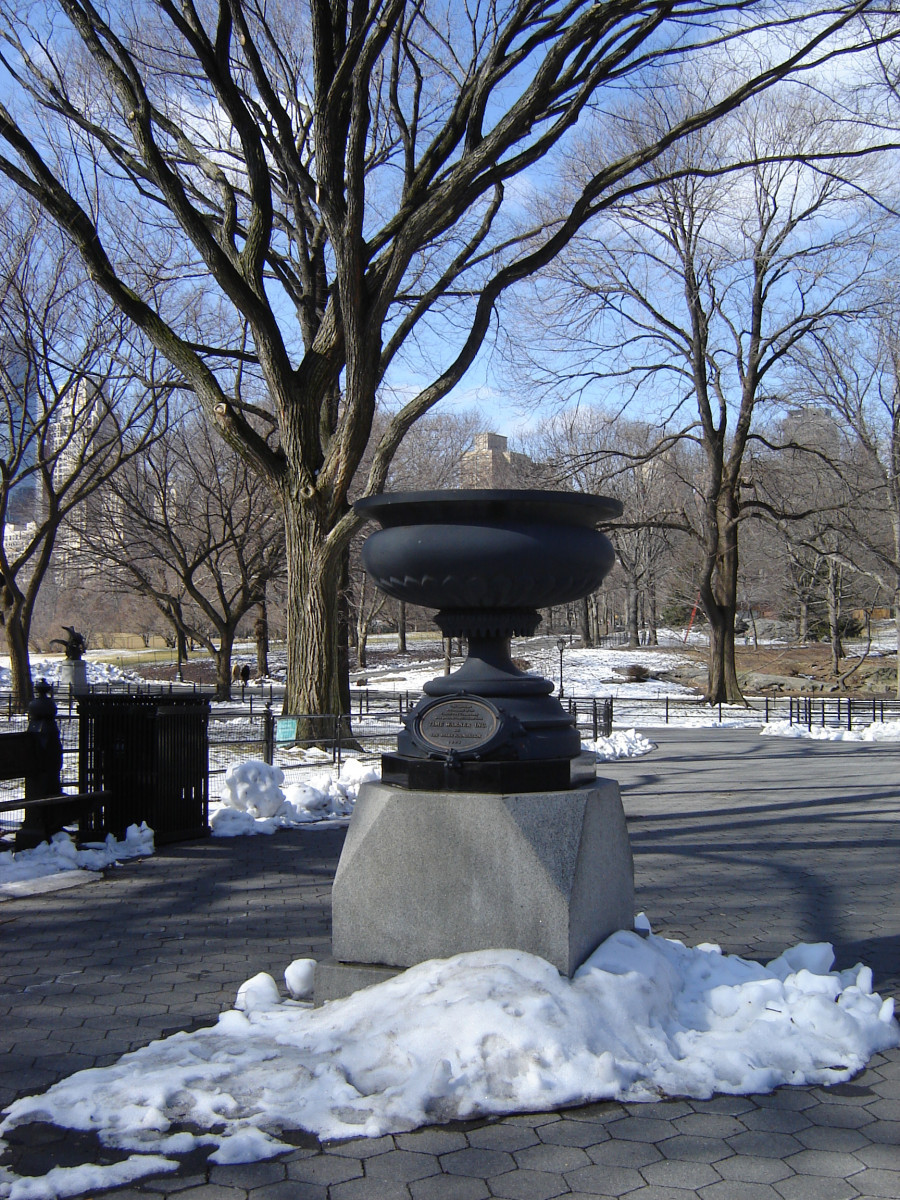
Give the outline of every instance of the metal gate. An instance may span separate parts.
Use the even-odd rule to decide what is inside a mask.
[[[199,696],[90,696],[79,699],[79,790],[84,791],[108,791],[111,797],[91,824],[80,829],[81,837],[103,838],[110,832],[120,838],[128,826],[145,821],[154,831],[157,844],[208,836],[208,739],[209,701]]]

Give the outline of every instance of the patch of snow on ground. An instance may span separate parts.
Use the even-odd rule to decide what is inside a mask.
[[[216,1026],[154,1042],[107,1067],[81,1071],[43,1093],[11,1104],[0,1135],[34,1119],[97,1133],[104,1144],[147,1157],[146,1174],[160,1170],[160,1157],[214,1143],[216,1162],[256,1161],[288,1149],[276,1131],[303,1128],[324,1138],[373,1137],[436,1123],[521,1111],[542,1111],[604,1099],[653,1102],[665,1096],[761,1093],[784,1084],[831,1084],[848,1079],[875,1053],[900,1044],[892,1003],[872,993],[871,971],[863,966],[834,973],[830,945],[797,945],[764,967],[706,944],[692,949],[648,932],[611,935],[569,981],[543,959],[515,950],[486,950],[420,964],[385,982],[317,1009],[279,997],[274,980],[259,975],[242,986],[238,1007],[221,1015]],[[12,1200],[48,1200],[85,1189],[81,1179],[52,1178],[21,1180],[8,1171],[0,1175],[0,1193]],[[173,1122],[201,1133],[169,1133]]]
[[[88,844],[79,850],[70,834],[63,832],[55,834],[49,843],[45,842],[32,849],[0,853],[0,887],[33,879],[46,877],[65,871],[77,870],[98,871],[127,859],[151,855],[154,851],[153,831],[143,822],[140,827],[133,825],[128,827],[124,841],[118,841],[111,833],[103,843]]]
[[[780,719],[763,726],[761,730],[762,735],[830,741],[870,742],[883,741],[900,741],[900,721],[875,722],[862,729],[848,730],[833,726],[807,726]]]
[[[626,731],[615,731],[607,738],[602,737],[595,740],[583,740],[584,750],[593,752],[599,761],[611,761],[619,759],[642,756],[656,748],[655,744],[633,729]]]
[[[213,836],[227,837],[275,833],[277,829],[323,821],[348,820],[362,783],[380,778],[380,770],[355,758],[347,758],[338,773],[327,770],[312,773],[303,782],[291,784],[285,792],[281,787],[285,777],[280,768],[251,760],[228,768],[219,801],[210,803],[210,823]]]
[[[254,759],[228,767],[219,799],[210,803],[212,836],[227,837],[275,833],[278,829],[324,821],[347,821],[351,815],[361,784],[381,778],[378,766],[353,758],[346,758],[337,774],[332,769],[311,773],[304,781],[282,788],[284,771]],[[610,737],[583,741],[584,749],[595,753],[600,761],[640,756],[654,749],[654,744],[634,730],[614,732]]]

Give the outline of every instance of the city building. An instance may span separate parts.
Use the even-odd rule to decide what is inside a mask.
[[[474,435],[474,448],[462,456],[460,466],[460,487],[466,489],[510,488],[534,486],[535,465],[527,455],[508,450],[508,440],[505,436],[490,432],[481,432]]]

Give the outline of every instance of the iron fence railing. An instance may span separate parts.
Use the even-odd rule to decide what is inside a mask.
[[[376,710],[369,713],[335,715],[279,714],[271,706],[251,713],[217,709],[212,715],[209,726],[209,748],[210,776],[224,774],[230,764],[249,758],[256,758],[282,768],[289,777],[292,772],[331,765],[339,770],[346,755],[376,759],[381,753],[395,747],[401,721],[397,708],[390,712]]]
[[[288,784],[316,769],[339,771],[348,756],[376,763],[380,754],[394,748],[403,717],[420,697],[414,693],[380,693],[373,689],[361,689],[353,696],[353,713],[312,717],[301,714],[282,715],[271,701],[214,706],[208,724],[208,738],[210,794],[218,793],[211,781],[235,763],[255,758],[283,768]],[[900,721],[900,700],[826,695],[751,697],[746,706],[721,704],[711,707],[699,697],[621,694],[614,696],[565,696],[563,701],[585,740],[608,736],[612,728],[649,727],[712,717],[721,721],[754,719],[764,723],[783,721],[810,728],[814,725],[853,731],[877,722]],[[79,723],[77,709],[58,696],[58,720],[63,746],[62,784],[71,789],[79,788]],[[0,706],[0,732],[26,728],[26,717],[12,714],[3,719],[4,706]],[[0,782],[0,798],[7,800],[22,795],[24,780]],[[12,811],[1,814],[0,831],[17,827],[22,814]]]

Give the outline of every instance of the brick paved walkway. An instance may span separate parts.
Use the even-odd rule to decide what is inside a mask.
[[[217,1167],[195,1152],[176,1173],[111,1192],[115,1200],[170,1196],[193,1200],[549,1200],[553,1197],[627,1197],[631,1200],[847,1200],[857,1197],[900,1197],[900,1051],[877,1057],[852,1083],[831,1089],[782,1089],[772,1095],[639,1105],[595,1104],[579,1109],[422,1129],[409,1134],[321,1146],[311,1136],[297,1135],[296,1150],[266,1163]],[[840,967],[868,961],[883,994],[900,992],[900,827],[900,746],[790,742],[743,731],[671,731],[651,731],[660,748],[651,756],[606,768],[621,781],[635,855],[638,901],[658,932],[690,942],[718,940],[725,950],[765,959],[798,940],[833,940]],[[239,983],[262,969],[279,976],[291,958],[327,952],[330,884],[342,840],[341,831],[309,830],[176,846],[86,886],[0,903],[0,1007],[6,1052],[0,1056],[0,1103],[37,1091],[82,1066],[101,1065],[167,1032],[209,1023],[232,1002]],[[18,1130],[10,1157],[21,1174],[41,1175],[52,1166],[116,1158],[85,1135],[34,1125]]]

